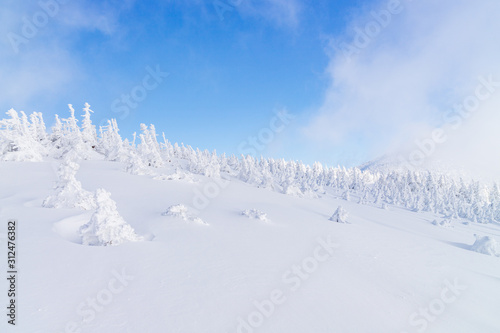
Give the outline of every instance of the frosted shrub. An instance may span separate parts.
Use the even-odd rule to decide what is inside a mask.
[[[348,223],[347,218],[348,218],[348,214],[346,210],[341,206],[339,206],[335,212],[329,219],[331,221],[337,222],[340,223]]]
[[[187,219],[187,207],[181,204],[177,204],[179,205],[173,205],[169,207],[166,211],[167,212],[162,213],[163,216],[171,216],[178,217],[183,219]]]
[[[55,188],[56,193],[48,197],[43,201],[42,206],[49,208],[77,208],[85,210],[95,209],[96,205],[94,197],[92,193],[83,189],[80,182],[75,177],[76,173],[80,166],[68,156],[60,164],[58,170],[58,182]]]
[[[128,173],[135,175],[146,175],[151,174],[151,171],[142,160],[138,154],[132,151],[127,161],[125,169]]]
[[[122,217],[118,213],[115,201],[111,200],[110,193],[103,189],[97,189],[95,195],[95,200],[97,204],[97,208],[95,212],[92,216],[89,222],[84,225],[80,228],[80,232],[82,239],[82,243],[85,245],[100,246],[119,245],[125,242],[142,240],[142,237],[138,236],[130,225],[126,223]]]
[[[249,209],[251,210],[246,210],[242,211],[242,215],[247,217],[250,218],[257,219],[263,221],[269,221],[267,217],[267,214],[263,212],[256,209]]]
[[[164,213],[161,214],[164,216],[171,216],[177,218],[179,218],[185,221],[190,221],[201,224],[205,225],[209,225],[208,224],[198,217],[196,217],[188,212],[188,208],[181,204],[177,204],[179,205],[173,205],[168,208]]]

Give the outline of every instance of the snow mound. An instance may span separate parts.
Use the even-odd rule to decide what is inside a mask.
[[[348,214],[346,210],[341,206],[338,206],[337,210],[335,212],[329,219],[331,221],[341,223],[350,223],[347,221],[348,215]]]
[[[187,207],[181,204],[177,204],[179,205],[173,205],[168,208],[164,213],[161,214],[164,216],[171,216],[177,218],[179,218],[185,221],[189,221],[204,225],[208,225],[208,223],[204,222],[201,218],[197,217],[190,213],[189,212]]]
[[[260,220],[265,222],[269,222],[270,221],[267,217],[267,214],[263,212],[256,209],[252,209],[248,210],[244,210],[241,214],[246,217]]]
[[[91,218],[89,222],[82,226],[79,230],[82,238],[82,244],[87,245],[98,246],[119,245],[126,242],[143,240],[142,237],[138,236],[130,225],[126,223],[117,211],[116,204],[110,197],[110,193],[103,189],[96,189],[95,198],[97,205],[97,209]]]
[[[451,228],[453,227],[452,224],[451,220],[447,219],[444,219],[440,221],[434,220],[432,222],[433,225],[442,227]]]
[[[496,256],[500,256],[500,246],[498,242],[493,238],[489,236],[485,236],[483,237],[476,235],[476,239],[475,243],[470,247],[472,251],[488,255]]]

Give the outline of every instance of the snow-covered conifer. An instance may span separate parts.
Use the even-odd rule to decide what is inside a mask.
[[[97,204],[97,208],[89,222],[82,226],[79,230],[82,238],[82,244],[85,245],[100,246],[119,245],[125,242],[136,241],[142,240],[142,237],[138,236],[130,225],[126,223],[124,219],[120,215],[117,210],[116,203],[110,198],[110,193],[103,189],[97,189],[95,195],[95,200]]]
[[[98,151],[106,156],[106,160],[113,161],[125,162],[129,160],[131,148],[127,141],[122,140],[119,131],[116,119],[108,120],[108,125],[101,127],[101,137],[98,146]]]
[[[83,113],[82,118],[83,116],[81,133],[83,141],[83,142],[92,147],[95,147],[97,144],[97,135],[95,127],[92,123],[91,118],[91,113],[93,113],[94,112],[90,109],[90,105],[86,102],[83,109],[84,115]]]
[[[138,153],[148,166],[151,166],[156,168],[161,167],[163,163],[159,150],[159,145],[156,138],[156,134],[155,129],[152,124],[149,129],[144,123],[140,125],[142,133],[138,136],[141,140],[141,142],[137,148]]]
[[[128,159],[126,162],[125,171],[131,174],[136,175],[148,175],[152,173],[152,172],[148,167],[142,160],[141,158],[135,151],[131,151]]]
[[[79,166],[76,162],[71,159],[71,153],[64,158],[64,159],[60,164],[58,170],[58,181],[55,190],[55,194],[51,195],[44,200],[42,204],[44,207],[51,208],[77,208],[85,210],[94,209],[96,206],[93,194],[83,189],[81,183],[77,180],[75,176]]]
[[[340,223],[348,223],[347,218],[348,220],[348,214],[346,210],[341,206],[338,206],[337,210],[334,213],[329,219],[331,221],[337,222]]]
[[[42,161],[43,157],[46,153],[46,148],[44,147],[39,139],[39,135],[30,129],[30,124],[25,113],[21,111],[21,118],[19,115],[14,109],[10,109],[6,114],[11,118],[0,120],[0,157],[5,161],[34,161],[32,162]]]

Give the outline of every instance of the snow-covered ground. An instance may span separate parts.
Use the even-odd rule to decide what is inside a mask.
[[[483,224],[457,219],[441,224],[445,217],[429,212],[417,212],[391,205],[381,210],[381,204],[358,204],[359,198],[351,195],[348,202],[328,188],[319,198],[288,195],[250,185],[234,178],[218,181],[199,174],[180,175],[175,163],[154,170],[156,175],[135,175],[125,172],[126,163],[105,161],[101,157],[81,162],[76,177],[83,189],[93,193],[101,187],[109,192],[119,214],[142,240],[111,246],[83,246],[80,228],[91,220],[95,211],[75,208],[47,208],[42,206],[43,200],[54,194],[60,160],[45,158],[43,162],[0,162],[0,203],[2,270],[6,271],[6,221],[13,218],[18,219],[18,307],[16,328],[8,324],[5,315],[0,325],[0,332],[188,332],[192,333],[225,332],[251,333],[256,332],[318,333],[381,332],[500,333],[500,257],[472,251],[476,239],[482,240],[475,248],[495,248],[484,243],[500,239],[500,228],[497,222]],[[329,220],[340,205],[347,212],[347,224]],[[7,282],[4,278],[1,287],[5,307]]]

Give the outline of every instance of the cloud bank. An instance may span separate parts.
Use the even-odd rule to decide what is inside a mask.
[[[471,116],[452,129],[445,117],[468,96],[474,93],[479,77],[491,77],[500,82],[500,45],[497,41],[500,31],[498,16],[500,9],[500,2],[491,0],[469,1],[462,0],[426,1],[384,1],[354,17],[344,36],[333,36],[328,49],[330,60],[327,72],[330,82],[322,104],[312,115],[302,132],[310,142],[330,146],[332,150],[342,150],[342,146],[352,146],[353,141],[359,142],[359,149],[368,149],[367,156],[372,158],[390,152],[405,155],[417,148],[415,141],[428,138],[433,128],[440,127],[446,128],[447,140],[437,145],[434,152],[425,158],[431,161],[446,159],[451,163],[479,172],[492,175],[500,165],[497,151],[500,146],[499,126],[500,122],[499,101],[500,89],[487,100],[482,102]]]

